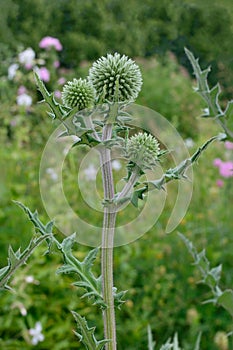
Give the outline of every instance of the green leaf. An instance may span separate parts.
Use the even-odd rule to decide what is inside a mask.
[[[37,86],[43,97],[45,102],[48,104],[52,112],[52,113],[49,114],[51,115],[53,119],[57,119],[62,120],[66,113],[65,107],[59,104],[55,99],[53,94],[48,92],[43,82],[40,78],[38,74],[34,71],[35,78]]]
[[[143,200],[144,199],[144,195],[147,191],[147,186],[142,188],[141,188],[134,191],[131,197],[131,202],[137,209],[138,207],[138,201],[139,199]]]
[[[85,290],[82,297],[87,297],[93,300],[93,304],[97,304],[103,308],[107,307],[102,297],[102,293],[101,276],[95,277],[92,271],[92,267],[99,251],[99,248],[96,248],[90,251],[83,261],[81,261],[73,255],[72,248],[76,240],[76,234],[74,234],[65,238],[60,245],[60,249],[63,255],[64,261],[64,265],[60,267],[57,271],[58,274],[63,273],[73,273],[77,274],[80,280],[73,283],[73,285],[83,288]]]
[[[205,254],[205,249],[198,253],[192,242],[190,242],[183,234],[179,233],[180,238],[184,241],[189,251],[192,255],[194,260],[194,264],[198,267],[203,277],[202,282],[210,287],[213,295],[213,298],[204,303],[210,302],[215,304],[217,303],[223,307],[233,316],[233,290],[229,289],[222,291],[219,286],[220,279],[222,270],[222,266],[220,265],[211,269],[210,268],[210,263]]]
[[[211,70],[210,67],[202,71],[199,64],[199,60],[195,58],[193,54],[186,48],[185,47],[185,52],[193,68],[194,74],[196,76],[198,87],[195,89],[201,96],[205,101],[207,103],[208,111],[204,116],[214,117],[218,117],[223,115],[223,111],[221,109],[218,99],[220,92],[221,92],[219,84],[216,85],[210,90],[207,79],[208,74]]]
[[[127,290],[122,291],[118,292],[117,293],[117,289],[116,287],[112,288],[115,290],[113,290],[114,298],[114,302],[115,306],[119,309],[121,309],[122,304],[126,303],[124,302],[126,301],[122,298],[124,298],[127,292]]]
[[[233,100],[229,101],[226,108],[224,112],[225,118],[225,120],[223,122],[226,129],[226,131],[229,137],[233,140]]]
[[[21,266],[25,264],[27,260],[32,254],[36,247],[40,245],[43,241],[49,238],[50,237],[49,233],[39,237],[35,237],[30,241],[28,245],[22,253],[21,253],[19,248],[15,253],[10,245],[8,252],[8,265],[4,267],[0,270],[0,290],[3,289],[10,289],[10,288],[7,284],[9,280]]]
[[[222,306],[224,308],[233,316],[233,290],[229,289],[227,289],[221,294],[217,300],[218,304]]]
[[[81,317],[77,312],[72,311],[72,313],[77,323],[78,332],[74,332],[79,339],[85,346],[87,350],[101,350],[104,348],[105,344],[110,342],[110,340],[105,340],[97,341],[94,334],[95,330],[95,327],[93,327],[89,328],[86,320],[85,317]]]
[[[23,210],[26,214],[28,218],[32,223],[37,231],[42,235],[47,235],[45,236],[50,237],[46,239],[46,240],[48,247],[48,249],[46,253],[50,252],[51,246],[54,241],[58,247],[59,246],[59,242],[54,238],[52,230],[54,225],[53,221],[48,222],[45,226],[39,219],[37,211],[34,212],[34,213],[30,211],[30,209],[20,202],[16,201],[12,201],[15,203],[21,208],[23,209]]]
[[[8,251],[8,262],[9,266],[13,266],[12,267],[16,266],[20,259],[20,253],[18,254],[14,252],[11,246],[9,246]]]

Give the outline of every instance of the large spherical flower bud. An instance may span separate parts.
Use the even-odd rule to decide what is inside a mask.
[[[150,169],[155,166],[157,161],[160,154],[160,148],[159,143],[156,138],[149,134],[141,132],[129,138],[126,144],[126,148],[125,153],[128,160],[136,164],[141,170]]]
[[[94,103],[95,95],[95,91],[93,87],[90,82],[89,82],[85,79],[73,79],[73,81],[69,81],[66,85],[64,85],[62,93],[62,100],[64,105],[71,108],[78,107],[79,111],[80,110],[90,107]]]
[[[142,78],[140,70],[133,60],[129,59],[126,55],[121,56],[118,52],[113,55],[108,53],[107,57],[102,57],[96,61],[90,69],[89,74],[89,78],[91,82],[96,90],[98,96],[105,100],[113,102],[130,101],[134,101],[137,97],[141,89],[142,83]]]

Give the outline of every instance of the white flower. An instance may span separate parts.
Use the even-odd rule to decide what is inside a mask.
[[[24,316],[28,315],[27,314],[27,311],[25,307],[23,305],[19,307],[21,315]]]
[[[20,106],[31,106],[32,102],[32,97],[25,93],[24,94],[17,96],[17,104]]]
[[[95,168],[93,164],[90,164],[84,171],[87,180],[95,180],[96,178],[97,173],[97,169]]]
[[[35,281],[33,276],[29,275],[30,276],[26,276],[25,279],[26,283],[33,283]]]
[[[122,165],[121,164],[118,160],[113,160],[112,163],[112,168],[117,171],[121,169]]]
[[[192,148],[194,146],[194,142],[192,138],[189,138],[185,139],[185,144],[187,148]]]
[[[39,343],[37,342],[42,342],[44,339],[44,335],[40,332],[42,331],[42,327],[41,322],[36,322],[35,327],[36,328],[33,328],[29,329],[29,333],[32,337],[31,343],[34,345],[36,345]]]
[[[35,53],[32,48],[28,48],[20,53],[19,54],[18,58],[20,63],[26,65],[32,65],[35,58]]]
[[[8,79],[11,80],[13,79],[19,66],[19,65],[15,63],[15,64],[10,65],[8,68]]]
[[[210,114],[209,109],[210,108],[205,108],[203,109],[204,115],[208,116]]]

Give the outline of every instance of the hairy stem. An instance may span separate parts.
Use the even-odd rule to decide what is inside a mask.
[[[104,207],[103,227],[102,234],[102,254],[101,259],[102,281],[102,288],[103,298],[108,307],[103,312],[104,327],[105,339],[109,339],[112,341],[105,345],[105,350],[116,350],[116,337],[115,314],[114,306],[113,283],[113,256],[114,236],[116,216],[116,211],[113,206],[110,204]],[[102,175],[105,201],[110,201],[114,196],[114,185],[112,173],[111,158],[111,151],[104,147],[100,152]],[[112,124],[106,124],[103,130],[102,140],[105,141],[112,138]]]

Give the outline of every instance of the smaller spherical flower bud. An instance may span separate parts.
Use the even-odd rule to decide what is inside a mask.
[[[112,102],[134,101],[137,97],[141,89],[142,83],[142,79],[140,70],[138,66],[135,62],[124,55],[121,56],[118,52],[113,55],[109,53],[106,57],[102,57],[97,60],[90,69],[89,74],[89,78],[93,85],[96,91],[98,96],[105,100]]]
[[[132,162],[136,164],[141,170],[149,169],[153,168],[158,160],[158,157],[160,153],[160,148],[159,143],[155,137],[150,134],[140,132],[140,133],[136,134],[129,138],[126,144],[125,154],[127,159]]]
[[[62,95],[62,100],[64,105],[71,108],[78,107],[79,111],[80,110],[90,107],[94,104],[95,95],[95,91],[93,87],[90,82],[89,82],[85,79],[73,79],[73,81],[70,81],[65,84],[63,88]]]

